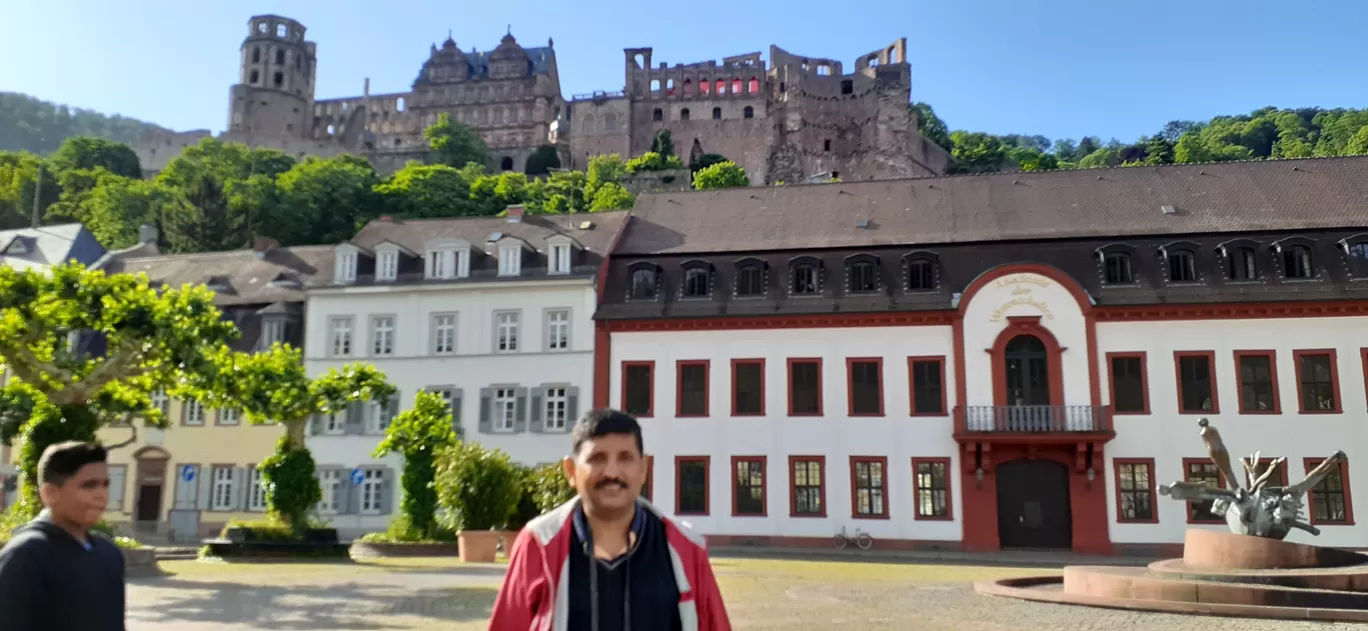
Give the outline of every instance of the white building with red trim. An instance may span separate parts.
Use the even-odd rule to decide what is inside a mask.
[[[1368,157],[930,178],[642,196],[610,259],[596,318],[594,405],[619,407],[641,417],[652,471],[647,493],[719,544],[827,546],[838,531],[866,531],[881,548],[993,549],[1023,547],[1066,548],[1089,553],[1136,552],[1180,544],[1188,527],[1225,528],[1200,505],[1187,505],[1158,494],[1159,483],[1214,478],[1196,422],[1205,417],[1220,429],[1232,454],[1286,459],[1280,476],[1295,482],[1320,459],[1343,449],[1350,462],[1311,493],[1306,513],[1322,534],[1293,533],[1292,540],[1353,547],[1368,539],[1368,528],[1354,522],[1352,487],[1368,484],[1368,400]]]

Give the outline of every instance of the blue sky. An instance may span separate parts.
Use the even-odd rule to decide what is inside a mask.
[[[837,2],[830,0],[641,2],[578,0],[573,2],[393,0],[360,3],[355,0],[44,0],[0,0],[5,6],[0,35],[0,90],[24,92],[52,101],[140,118],[175,129],[224,128],[229,85],[237,79],[238,49],[252,14],[275,13],[301,20],[319,47],[318,98],[357,95],[368,76],[375,92],[406,91],[434,43],[445,39],[450,28],[462,49],[494,47],[509,25],[522,44],[535,47],[554,37],[564,96],[623,86],[623,47],[654,47],[656,62],[690,63],[779,46],[799,54],[851,61],[900,37],[908,38],[914,100],[928,101],[953,129],[1077,138],[1087,134],[1129,140],[1158,130],[1166,121],[1245,112],[1263,106],[1362,107],[1368,105],[1368,80],[1359,69],[1366,50],[1360,26],[1368,21],[1368,3],[1361,0],[1278,2],[1259,0],[1021,0]]]

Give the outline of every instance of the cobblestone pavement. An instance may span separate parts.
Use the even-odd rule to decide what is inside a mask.
[[[720,559],[714,562],[734,626],[739,629],[829,630],[856,631],[897,629],[985,631],[1039,630],[1062,631],[1118,630],[1206,631],[1237,630],[1243,631],[1362,628],[1355,625],[1182,616],[1065,606],[978,596],[969,583],[991,577],[1042,574],[1051,570],[970,566]],[[133,581],[129,588],[129,631],[212,631],[394,629],[483,630],[503,569],[498,566],[461,566],[453,563],[421,565],[286,565],[214,567],[194,561],[162,563],[174,576]]]

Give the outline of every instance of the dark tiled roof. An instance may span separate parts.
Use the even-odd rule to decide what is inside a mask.
[[[531,247],[545,252],[547,238],[559,235],[567,236],[575,241],[596,259],[605,254],[628,215],[623,211],[553,215],[527,215],[520,222],[510,223],[506,218],[490,217],[478,217],[449,219],[379,220],[370,222],[351,240],[352,244],[371,250],[380,243],[389,241],[422,255],[430,242],[448,239],[462,239],[470,242],[472,250],[490,254],[494,253],[488,241],[494,233],[521,239]],[[592,223],[591,229],[580,229],[580,224],[587,221]]]
[[[1368,227],[1368,158],[1350,157],[960,176],[641,195],[633,211],[634,218],[615,252],[625,254],[699,253],[1072,238]],[[1174,214],[1167,214],[1162,207],[1173,206]]]
[[[179,287],[186,284],[207,284],[211,277],[225,276],[230,289],[218,292],[215,302],[220,305],[267,305],[280,302],[301,302],[305,300],[304,288],[312,279],[333,278],[334,251],[332,246],[300,246],[272,249],[260,260],[253,250],[242,250],[131,258],[115,258],[105,267],[108,272],[146,273],[151,280],[160,282],[170,287]],[[299,281],[273,283],[277,279]]]

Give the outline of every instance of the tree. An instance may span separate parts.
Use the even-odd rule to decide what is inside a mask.
[[[688,165],[692,174],[696,174],[699,171],[713,165],[729,161],[726,157],[719,154],[710,153],[706,153],[700,155]]]
[[[311,379],[306,374],[301,351],[278,343],[268,351],[256,354],[238,353],[223,349],[217,353],[207,379],[191,390],[197,398],[214,408],[239,408],[252,425],[274,421],[284,425],[285,431],[271,456],[260,464],[268,511],[299,533],[308,527],[308,512],[323,498],[315,476],[315,463],[304,442],[311,418],[334,415],[359,402],[377,402],[384,405],[396,390],[373,365],[355,363]]]
[[[40,169],[43,169],[39,214],[44,216],[48,207],[59,200],[61,191],[57,185],[53,170],[47,162],[32,154],[0,152],[0,229],[9,229],[29,226]]]
[[[463,442],[442,450],[438,457],[437,490],[440,504],[452,514],[456,531],[485,531],[504,528],[513,514],[522,495],[519,486],[521,477],[515,465],[503,451],[487,450],[477,443]]]
[[[675,151],[670,130],[666,129],[660,129],[653,140],[651,151],[662,156],[667,157],[675,155]]]
[[[685,167],[677,156],[652,152],[647,152],[636,158],[631,159],[625,164],[625,168],[628,173],[681,169]]]
[[[394,216],[404,218],[430,218],[472,216],[478,214],[476,204],[472,202],[472,191],[466,178],[461,171],[445,164],[426,165],[410,161],[406,166],[395,173],[387,180],[375,186],[374,190],[381,198],[384,207]]]
[[[954,159],[951,172],[962,173],[976,173],[997,171],[1008,156],[998,137],[979,132],[956,131],[951,134],[952,147],[951,154]]]
[[[283,245],[334,243],[350,239],[364,224],[383,213],[378,212],[384,202],[377,188],[380,178],[368,160],[351,154],[328,158],[306,158],[275,178],[276,198],[270,203],[266,181],[240,180],[235,183],[232,198],[240,202],[247,196],[255,201],[246,205],[248,209],[268,203],[272,205],[243,211],[254,226],[249,232],[274,237]]]
[[[413,408],[405,411],[394,418],[386,430],[386,435],[374,451],[374,457],[379,458],[392,453],[398,453],[404,457],[402,480],[403,495],[401,509],[411,527],[424,537],[434,536],[436,529],[437,494],[435,486],[436,456],[440,449],[453,445],[457,438],[452,426],[451,406],[436,393],[421,391],[417,394]]]
[[[526,175],[533,176],[546,175],[552,169],[560,168],[561,164],[559,156],[555,147],[550,145],[541,145],[529,156],[525,170]]]
[[[694,174],[693,186],[697,190],[702,190],[735,187],[745,187],[750,185],[749,179],[744,169],[733,162],[729,161],[715,164],[701,170]]]
[[[0,358],[15,378],[4,387],[0,404],[14,406],[0,412],[4,438],[21,438],[18,461],[22,491],[19,510],[28,515],[37,514],[36,460],[50,444],[70,440],[94,441],[99,427],[140,417],[148,426],[162,426],[165,420],[149,398],[152,392],[165,387],[171,394],[192,394],[206,390],[205,380],[216,372],[215,358],[237,334],[236,326],[221,318],[210,291],[201,287],[153,289],[145,275],[107,274],[72,264],[53,267],[49,273],[0,267]]]
[[[68,137],[51,159],[54,168],[60,172],[74,169],[89,170],[101,167],[114,174],[133,179],[142,178],[141,166],[138,158],[131,148],[126,145],[101,138],[85,136]]]
[[[916,117],[918,131],[930,140],[948,151],[952,150],[954,145],[950,138],[946,124],[935,113],[929,104],[922,102],[917,102],[909,106]]]
[[[626,168],[620,154],[595,155],[590,158],[586,170],[586,178],[584,190],[584,196],[591,204],[597,194],[599,187],[609,183],[620,183],[626,173]]]
[[[428,141],[431,151],[429,162],[433,164],[443,164],[458,168],[470,163],[487,164],[489,160],[488,148],[479,135],[471,128],[459,122],[453,121],[448,114],[443,113],[438,116],[437,122],[424,130],[424,137]]]
[[[604,184],[597,189],[589,208],[590,212],[630,209],[634,205],[635,195],[616,182],[609,182]]]
[[[151,124],[117,115],[110,116],[87,110],[67,107],[18,93],[0,92],[0,151],[26,151],[41,155],[47,155],[57,150],[66,138],[77,136],[88,136],[125,143],[134,141],[139,135],[147,131],[167,131]]]

